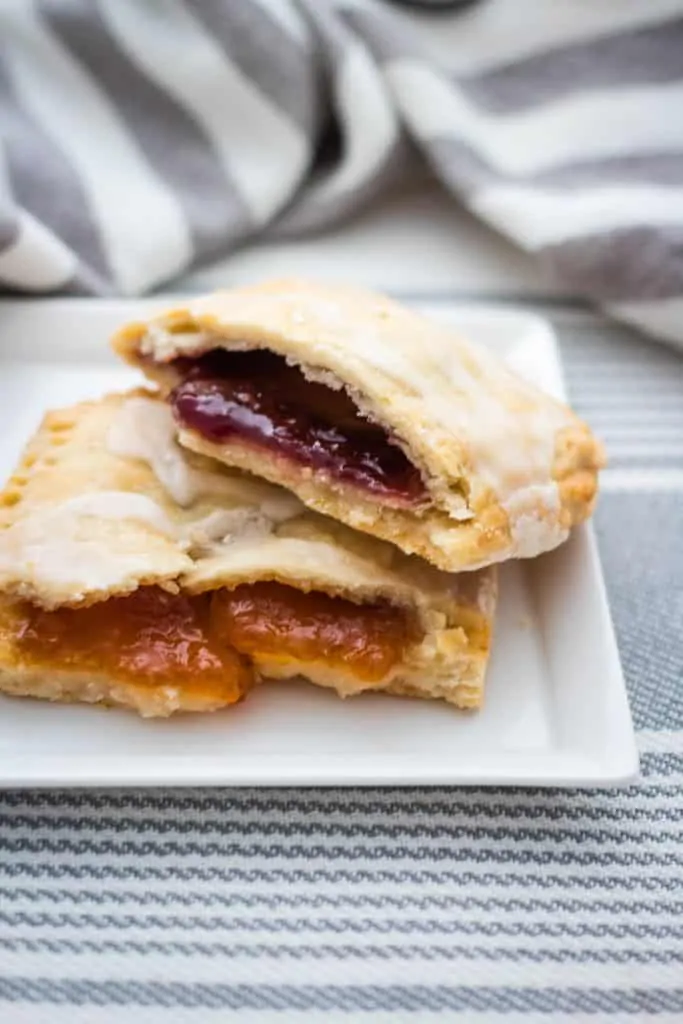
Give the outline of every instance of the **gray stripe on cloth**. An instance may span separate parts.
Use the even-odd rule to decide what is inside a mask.
[[[0,208],[0,253],[5,249],[10,248],[15,242],[18,236],[18,224],[16,214],[6,209]]]
[[[641,754],[641,772],[645,781],[652,775],[665,777],[668,773],[676,778],[679,773],[683,773],[683,750],[679,753],[669,752],[665,750],[656,752],[649,751]]]
[[[274,222],[269,233],[274,238],[283,239],[292,238],[332,226],[344,219],[348,214],[360,212],[374,200],[411,178],[418,162],[415,150],[404,136],[399,136],[395,143],[386,150],[380,164],[374,166],[372,175],[366,177],[362,183],[342,190],[335,190],[333,197],[326,197],[322,201],[305,193],[295,199],[279,218]]]
[[[451,83],[484,112],[504,114],[525,111],[573,93],[588,93],[593,90],[664,84],[683,79],[683,17],[674,17],[650,26],[629,30],[621,29],[613,34],[554,47],[487,71],[452,78]],[[369,42],[378,59],[384,61],[416,56],[416,48],[408,25],[393,18],[387,12],[357,7],[354,3],[346,8],[342,1],[337,11],[357,34]]]
[[[659,470],[663,472],[671,471],[677,472],[683,469],[683,439],[679,436],[670,451],[650,456],[646,455],[644,451],[647,445],[638,448],[638,457],[637,462],[642,463],[647,462],[647,468],[655,472]],[[629,453],[630,445],[625,445],[611,452],[609,465],[612,470],[624,470],[628,471],[634,469],[634,459]]]
[[[429,809],[430,819],[425,836],[445,834],[457,825],[456,815],[462,815],[466,822],[472,806],[476,804],[482,825],[502,819],[509,823],[518,819],[544,822],[564,821],[582,824],[622,819],[630,801],[634,806],[629,809],[634,820],[646,822],[664,814],[661,808],[650,810],[641,805],[640,788],[622,790],[620,807],[613,807],[611,792],[593,792],[588,797],[580,791],[565,793],[552,789],[530,789],[522,790],[523,796],[516,790],[475,789],[464,794],[436,789],[430,793],[410,788],[395,796],[368,789],[365,800],[359,800],[354,793],[345,798],[340,792],[311,791],[299,798],[278,800],[273,791],[264,790],[260,797],[243,790],[231,796],[231,807],[254,832],[272,833],[269,815],[285,816],[288,822],[279,829],[283,834],[354,835],[371,828],[377,835],[413,831],[417,834],[423,824],[413,816],[416,803]],[[234,833],[240,825],[232,822],[228,827],[223,819],[225,796],[217,796],[214,801],[168,796],[162,808],[145,801],[135,814],[135,804],[122,798],[98,807],[71,798],[65,808],[61,799],[53,805],[55,813],[46,805],[38,806],[22,791],[17,791],[16,802],[1,801],[0,809],[7,831],[38,828],[42,831],[71,831],[82,832],[142,830],[146,833],[208,835]],[[353,822],[339,825],[326,819],[334,813],[343,798],[346,812],[353,816]],[[197,820],[187,822],[182,819],[190,809]],[[683,807],[676,809],[675,819],[683,818]],[[534,808],[529,811],[528,798],[534,796]]]
[[[680,542],[683,519],[683,492],[672,494],[602,494],[597,511],[597,527],[608,590],[636,728],[663,729],[683,729],[683,633],[680,628],[683,617],[683,547]]]
[[[626,830],[603,829],[601,838],[583,837],[580,830],[560,837],[553,846],[551,837],[527,835],[521,838],[515,830],[501,828],[493,835],[473,830],[469,845],[460,845],[454,849],[452,842],[421,847],[424,862],[436,864],[475,862],[487,866],[518,864],[550,867],[570,864],[585,867],[605,866],[683,867],[683,852],[668,852],[667,847],[679,840],[678,832],[667,836],[653,835],[651,828],[632,834]],[[413,845],[359,842],[352,847],[339,844],[319,844],[271,842],[164,842],[128,839],[121,842],[104,837],[97,840],[82,840],[33,838],[1,839],[0,849],[5,855],[30,854],[107,856],[177,860],[197,856],[207,860],[226,857],[277,858],[287,862],[305,859],[317,865],[330,862],[345,863],[350,867],[368,861],[402,862],[407,852],[416,853]],[[581,849],[567,849],[567,839]],[[508,840],[509,846],[504,848],[500,840]],[[615,843],[624,848],[613,850]],[[484,839],[493,846],[484,846]]]
[[[432,137],[424,155],[441,179],[455,190],[470,192],[476,189],[495,185],[525,183],[558,190],[560,194],[577,192],[584,188],[600,185],[620,185],[683,186],[683,153],[655,153],[627,155],[569,163],[535,172],[514,173],[510,171],[503,173],[493,166],[479,153],[463,140],[450,137]]]
[[[277,813],[278,804],[264,804],[249,816],[245,812],[242,820],[228,824],[218,820],[188,825],[161,817],[128,818],[102,815],[92,816],[62,814],[57,816],[7,814],[4,823],[7,834],[35,829],[78,835],[106,830],[125,832],[136,828],[143,829],[147,837],[195,835],[210,836],[278,836],[286,839],[292,836],[315,840],[364,837],[439,839],[454,836],[464,839],[477,834],[484,838],[498,835],[501,826],[515,826],[516,840],[532,839],[552,843],[571,841],[578,831],[586,841],[602,842],[610,819],[620,823],[625,816],[600,807],[571,807],[561,800],[555,807],[543,801],[535,813],[501,800],[495,803],[483,797],[478,800],[480,812],[476,827],[467,820],[471,802],[454,801],[441,807],[430,805],[431,820],[429,824],[415,821],[409,804],[400,809],[382,813],[376,809],[356,810],[354,822],[326,822],[324,813],[312,801],[287,823],[254,820],[268,811]],[[664,822],[683,820],[683,808],[664,811],[658,807],[657,819],[662,826],[654,842],[665,842],[668,838]],[[641,811],[635,816],[647,834],[650,817]],[[639,838],[641,833],[631,822],[623,838]],[[520,821],[527,823],[528,827],[518,828]],[[610,828],[609,836],[614,836],[614,829]],[[561,822],[566,828],[554,827]]]
[[[683,989],[663,989],[555,988],[400,985],[305,985],[241,985],[174,982],[102,981],[15,976],[9,976],[0,979],[0,1000],[9,1003],[30,1003],[83,1005],[150,1006],[276,1010],[410,1011],[475,1010],[558,1012],[683,1012]]]
[[[312,40],[307,35],[303,42],[283,30],[280,24],[271,17],[266,9],[258,4],[241,3],[225,4],[224,0],[186,0],[197,17],[209,30],[229,58],[282,113],[286,115],[310,137],[315,137],[319,128],[322,111],[320,91],[322,69],[313,49]]]
[[[365,44],[329,8],[307,0],[304,6],[320,54],[321,74],[320,87],[324,92],[327,110],[327,117],[310,186],[299,193],[273,226],[273,236],[286,238],[317,230],[335,223],[351,212],[361,209],[388,189],[410,176],[417,162],[410,143],[398,124],[398,119],[379,69],[373,68],[372,81],[372,101],[376,118],[381,117],[393,130],[391,139],[365,174],[340,188],[335,185],[335,179],[344,179],[347,167],[352,164],[357,151],[356,138],[362,134],[353,116],[344,106],[344,98],[348,91],[348,67],[351,54],[358,50],[366,50]]]
[[[60,821],[61,815],[72,815],[84,823],[101,821],[103,812],[116,814],[116,820],[121,821],[119,812],[124,811],[131,826],[152,820],[169,822],[188,831],[200,830],[205,822],[224,822],[225,801],[229,798],[231,806],[240,815],[251,814],[255,819],[266,813],[280,813],[284,818],[316,812],[327,819],[342,803],[352,816],[364,813],[391,818],[404,812],[427,806],[431,815],[440,814],[450,815],[454,806],[466,810],[475,801],[496,807],[513,803],[523,797],[533,798],[540,814],[560,806],[594,807],[597,801],[611,803],[613,790],[565,790],[529,786],[521,789],[499,786],[458,788],[442,787],[388,787],[356,789],[334,787],[293,789],[250,788],[164,789],[158,800],[145,789],[118,790],[74,789],[0,790],[0,813],[10,817],[17,809],[28,817],[34,808],[46,822]],[[663,753],[646,754],[645,758],[667,761],[683,769],[683,754]],[[627,788],[620,791],[620,799],[625,800],[637,794],[637,789]],[[53,809],[59,814],[49,815]]]
[[[569,939],[620,939],[683,942],[683,924],[565,921],[559,929],[557,921],[470,921],[457,919],[391,917],[346,918],[335,916],[327,919],[318,915],[293,919],[288,916],[279,917],[271,913],[262,917],[245,916],[241,917],[186,915],[117,914],[25,912],[12,913],[0,912],[0,924],[10,929],[46,929],[78,932],[89,930],[102,932],[165,933],[171,929],[203,936],[207,934],[262,933],[278,935],[381,936],[405,937],[436,936],[508,937],[520,939],[552,939],[560,935]]]
[[[225,801],[229,796],[232,807],[240,814],[249,814],[256,818],[266,812],[279,812],[284,816],[306,815],[315,810],[325,818],[333,813],[341,800],[352,815],[366,813],[390,818],[419,806],[429,808],[431,814],[450,814],[454,806],[467,810],[475,799],[495,808],[513,803],[523,794],[538,801],[539,815],[546,804],[551,812],[559,799],[562,804],[592,807],[597,799],[611,801],[612,790],[559,790],[551,788],[529,786],[519,790],[505,786],[470,787],[466,789],[445,787],[384,787],[357,789],[335,787],[294,789],[249,788],[163,789],[163,799],[156,800],[144,789],[119,790],[75,789],[0,790],[0,814],[11,816],[17,809],[28,817],[34,809],[48,821],[59,820],[62,814],[72,814],[84,823],[101,820],[103,812],[116,813],[116,821],[121,820],[118,812],[125,811],[131,825],[150,820],[168,821],[192,832],[213,819],[223,824]],[[683,769],[683,753],[649,753],[648,758],[669,759]],[[638,791],[628,788],[620,791],[620,797],[625,800]],[[192,811],[192,821],[184,822],[188,811]]]
[[[669,227],[656,227],[644,224],[593,235],[587,234],[577,239],[565,239],[561,243],[543,247],[538,253],[557,282],[571,281],[577,292],[601,301],[623,301],[661,299],[683,294],[683,224]]]
[[[67,155],[45,133],[24,107],[19,96],[15,92],[3,63],[3,47],[12,45],[11,34],[0,39],[0,141],[4,150],[11,189],[15,202],[33,215],[78,255],[82,267],[87,267],[88,291],[103,292],[107,290],[106,281],[111,273],[97,227],[94,222],[89,200],[78,175]],[[43,176],[37,176],[36,169],[41,169]]]
[[[561,340],[565,374],[574,406],[587,420],[606,444],[610,467],[633,470],[663,467],[683,469],[683,362],[677,354],[663,347],[650,345],[632,332],[613,326],[586,323],[578,327],[558,321]]]
[[[214,941],[156,941],[72,939],[38,939],[18,937],[0,939],[0,952],[35,954],[39,957],[46,953],[58,957],[121,956],[134,955],[143,959],[150,957],[237,961],[265,960],[264,969],[269,968],[268,961],[280,963],[308,961],[312,963],[327,961],[346,963],[376,961],[378,966],[388,963],[402,962],[407,964],[443,962],[456,964],[498,961],[505,963],[639,965],[655,964],[668,965],[680,962],[681,955],[679,947],[663,948],[660,941],[655,948],[581,949],[563,947],[541,950],[502,946],[442,945],[417,945],[403,944],[377,945],[273,944],[258,942],[251,944]]]
[[[529,848],[530,844],[513,843],[494,851],[482,849],[483,839],[478,836],[478,844],[422,848],[412,845],[390,847],[380,844],[357,844],[351,856],[345,856],[343,847],[331,845],[324,859],[315,847],[302,845],[292,857],[288,848],[280,844],[194,844],[181,847],[174,844],[145,844],[108,842],[105,838],[98,842],[53,842],[28,839],[2,844],[6,853],[30,859],[37,854],[67,860],[77,857],[117,859],[123,857],[145,861],[164,859],[177,870],[197,857],[209,864],[225,858],[288,862],[309,861],[312,866],[307,870],[299,868],[299,877],[322,881],[327,877],[341,880],[344,871],[328,868],[330,862],[345,865],[349,878],[373,878],[372,870],[366,873],[368,865],[381,864],[386,872],[393,871],[400,878],[402,862],[419,855],[434,876],[443,874],[444,879],[454,876],[456,866],[466,872],[475,864],[479,872],[497,878],[507,870],[513,873],[524,867],[524,875],[535,876],[539,868],[556,880],[566,875],[566,868],[579,879],[588,868],[593,874],[589,884],[595,884],[604,868],[609,868],[615,876],[622,869],[629,869],[634,876],[663,877],[670,871],[680,873],[683,861],[677,853],[670,852],[672,845],[675,850],[678,839],[661,843],[662,850],[637,849],[640,838],[630,843],[621,833],[610,849],[606,840],[601,849],[586,841],[584,849],[544,849],[542,842],[535,848]],[[405,880],[420,877],[407,870]],[[663,888],[671,887],[665,882]]]
[[[72,811],[75,827],[94,830],[107,812],[122,820],[117,811],[125,811],[127,825],[145,830],[156,823],[163,829],[181,816],[194,816],[199,822],[208,819],[222,821],[227,797],[238,818],[254,823],[263,817],[265,828],[270,828],[269,816],[290,817],[294,821],[329,821],[342,802],[354,821],[394,820],[400,825],[421,822],[416,809],[429,811],[430,821],[452,825],[457,814],[469,821],[473,805],[484,817],[515,816],[537,820],[578,820],[584,816],[598,820],[613,810],[615,820],[624,815],[626,820],[648,819],[647,799],[661,783],[659,777],[668,765],[671,772],[683,771],[683,753],[644,753],[643,776],[639,783],[620,789],[618,806],[614,804],[612,789],[560,789],[549,787],[475,787],[448,789],[437,787],[426,789],[407,787],[398,792],[392,789],[369,788],[363,791],[361,800],[357,791],[347,793],[333,789],[307,789],[300,800],[279,800],[277,791],[269,789],[225,791],[217,789],[215,803],[191,796],[174,798],[174,790],[165,790],[163,803],[147,799],[136,810],[135,803],[126,804],[124,792],[119,805],[116,800],[101,808],[86,806],[69,792],[55,791],[54,815],[43,813],[36,815],[45,828],[62,827],[62,815]],[[32,825],[30,792],[16,790],[16,804],[5,800],[0,808],[3,821],[19,817]],[[112,822],[105,817],[108,829]],[[198,795],[210,790],[197,790]]]
[[[667,764],[672,772],[683,770],[683,754],[653,753],[644,755],[644,782],[620,791],[618,805],[614,804],[612,790],[583,791],[527,787],[521,790],[505,787],[450,789],[445,787],[353,790],[336,789],[276,790],[165,790],[159,799],[143,790],[99,792],[95,790],[70,791],[22,790],[0,792],[0,814],[7,827],[40,825],[41,830],[62,830],[65,825],[82,831],[154,830],[213,834],[225,828],[225,803],[227,799],[237,818],[271,831],[271,815],[298,828],[298,821],[315,823],[315,815],[329,825],[341,803],[354,822],[366,819],[370,823],[421,823],[420,813],[426,808],[434,825],[442,818],[446,826],[452,825],[455,812],[468,816],[473,805],[484,818],[518,814],[540,820],[566,817],[572,819],[583,816],[599,820],[612,809],[615,819],[628,811],[635,819],[648,818],[647,805],[642,804],[641,792],[650,775],[660,775]]]
[[[468,889],[475,885],[506,892],[514,885],[534,891],[555,893],[584,891],[588,893],[637,893],[639,898],[651,894],[681,893],[679,871],[646,873],[640,871],[629,874],[620,869],[609,872],[602,863],[591,873],[585,870],[570,872],[511,870],[474,871],[465,869],[452,870],[423,868],[395,869],[388,867],[370,869],[363,867],[332,869],[316,866],[312,869],[285,870],[279,867],[258,868],[187,866],[181,862],[168,866],[122,864],[115,859],[74,862],[73,856],[61,864],[50,857],[40,862],[33,856],[28,860],[13,859],[11,863],[0,863],[0,877],[49,880],[81,880],[85,879],[145,882],[165,882],[171,885],[171,903],[175,894],[175,885],[231,884],[288,886],[297,885],[354,887],[362,885],[429,886]],[[336,813],[344,813],[343,800]],[[226,801],[226,813],[230,812],[230,801]]]
[[[643,88],[678,81],[683,73],[683,18],[663,24],[573,45],[520,60],[509,67],[455,80],[442,73],[444,88],[452,87],[455,101],[461,95],[482,112],[524,112],[565,94],[575,98],[597,94],[602,86],[619,87],[626,98],[628,88],[640,83]],[[625,226],[636,228],[648,214],[633,207],[633,225],[628,225],[629,210],[625,200],[620,219],[623,230],[615,237],[588,228],[585,249],[583,232],[565,250],[563,241],[537,254],[550,273],[555,273],[567,291],[610,302],[677,297],[683,293],[675,248],[672,267],[663,271],[662,262],[669,253],[665,228],[652,227],[650,243],[644,254],[638,237],[629,245]],[[576,174],[566,160],[541,173],[503,172],[489,164],[483,143],[479,146],[475,120],[468,139],[433,139],[433,130],[421,149],[439,178],[455,192],[469,198],[488,185],[524,183],[528,190],[534,185],[571,190],[573,195],[590,184],[621,186],[634,179],[654,186],[662,174],[662,156],[667,162],[666,173],[671,174],[671,156],[680,163],[680,153],[652,155],[653,174],[648,174],[646,157],[633,162],[633,153],[586,161]],[[388,63],[399,57],[411,57],[417,66],[429,64],[415,54],[412,38],[401,23],[376,12],[356,9],[344,12],[345,19],[372,48],[379,64]],[[609,270],[597,276],[594,271],[598,260]],[[655,246],[658,273],[651,274]],[[552,224],[552,205],[548,203],[548,222]],[[637,100],[631,100],[636,118]],[[595,70],[584,73],[584,65]]]
[[[253,228],[248,212],[212,147],[192,117],[142,71],[114,36],[96,6],[86,0],[69,0],[68,6],[61,0],[39,0],[40,7],[51,28],[75,59],[83,65],[107,94],[139,146],[140,151],[171,189],[182,207],[191,233],[194,251],[193,266],[228,251],[231,245],[245,236]]]
[[[560,167],[525,175],[524,180],[542,186],[563,187],[569,190],[609,183],[618,183],[622,185],[637,184],[645,184],[655,186],[683,186],[683,153],[652,152],[644,155],[638,154],[630,154],[580,162],[567,163]]]
[[[485,110],[498,113],[506,113],[529,109],[576,91],[586,93],[593,90],[668,83],[683,80],[683,18],[675,18],[659,24],[630,31],[620,31],[612,35],[551,49],[479,75],[458,79],[458,85]]]
[[[165,889],[132,889],[106,888],[98,884],[94,888],[80,887],[54,887],[0,886],[0,898],[7,907],[12,903],[72,906],[80,909],[91,906],[115,908],[128,907],[131,911],[140,907],[212,907],[218,909],[238,908],[279,909],[344,909],[407,910],[425,913],[432,911],[480,911],[498,915],[500,919],[516,914],[578,915],[620,919],[642,915],[647,919],[683,915],[683,900],[640,898],[630,900],[616,899],[564,897],[553,894],[546,897],[462,896],[427,892],[419,895],[402,893],[400,888],[387,893],[346,891],[338,894],[323,891],[283,893],[274,886],[267,891],[253,893],[230,889],[193,892]],[[672,792],[671,800],[676,801],[679,794]]]
[[[606,826],[611,814],[603,815],[602,808],[585,809],[581,803],[573,807],[561,799],[554,808],[547,800],[541,800],[535,813],[524,813],[509,800],[492,801],[487,794],[476,801],[482,809],[476,828],[468,819],[472,801],[454,801],[438,806],[426,800],[433,820],[428,825],[414,819],[410,800],[402,808],[384,809],[384,814],[372,807],[365,810],[354,809],[354,821],[328,822],[325,817],[337,803],[326,811],[313,801],[304,805],[298,813],[290,812],[287,821],[282,820],[283,807],[275,801],[263,803],[250,812],[240,809],[241,818],[227,823],[216,814],[214,820],[200,824],[182,822],[159,816],[128,817],[73,813],[52,816],[5,813],[5,841],[10,842],[10,833],[39,828],[41,832],[58,831],[63,842],[73,842],[76,836],[84,842],[91,842],[90,836],[103,828],[118,833],[144,828],[148,848],[177,846],[182,849],[185,836],[208,838],[217,846],[226,839],[272,838],[283,843],[282,849],[296,853],[288,841],[292,838],[313,842],[323,856],[328,842],[343,839],[443,839],[456,835],[463,840],[478,835],[489,839],[514,824],[514,841],[533,840],[551,845],[569,840],[579,831],[585,839],[599,844],[615,830],[593,827],[597,824]],[[641,832],[630,823],[628,835],[638,839]],[[637,817],[643,821],[643,831],[647,832],[648,817],[641,812]],[[652,842],[666,841],[665,829]],[[675,580],[677,566],[675,561],[670,571]],[[192,839],[185,848],[191,853]],[[527,824],[520,829],[517,819]],[[616,496],[606,496],[606,503]],[[355,847],[346,847],[351,854]],[[51,842],[45,835],[42,841]],[[620,821],[618,813],[613,820]],[[556,827],[560,821],[565,827]]]

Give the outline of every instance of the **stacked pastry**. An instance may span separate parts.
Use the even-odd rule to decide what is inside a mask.
[[[302,677],[345,696],[369,690],[445,700],[465,709],[481,705],[496,601],[496,562],[533,557],[558,545],[592,510],[603,453],[587,427],[567,408],[517,377],[488,352],[386,298],[363,291],[295,281],[280,281],[203,297],[152,319],[125,326],[112,341],[120,357],[142,370],[150,386],[47,414],[0,498],[0,688],[9,694],[130,706],[146,716],[212,710],[235,703],[257,682]]]

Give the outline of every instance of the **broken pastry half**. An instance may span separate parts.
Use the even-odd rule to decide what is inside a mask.
[[[458,572],[514,557],[532,557],[563,542],[572,526],[591,514],[604,453],[587,426],[566,407],[515,375],[492,353],[385,297],[364,291],[294,280],[224,291],[188,302],[150,320],[126,325],[113,340],[115,350],[158,384],[175,417],[182,446],[287,487],[309,507],[420,556],[442,569]]]
[[[55,700],[99,702],[133,707],[147,717],[183,710],[209,711],[237,702],[257,680],[301,676],[346,696],[370,689],[445,700],[464,708],[481,705],[497,588],[494,569],[455,577],[309,510],[290,492],[178,447],[171,410],[159,397],[141,390],[49,413],[25,450],[16,471],[0,496],[0,691]]]

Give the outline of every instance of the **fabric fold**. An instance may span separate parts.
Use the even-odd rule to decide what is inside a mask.
[[[163,11],[127,2],[109,5],[6,3],[0,15],[0,128],[5,156],[6,197],[0,200],[0,218],[17,226],[0,238],[0,287],[36,292],[142,294],[231,251],[256,235],[294,236],[329,226],[382,193],[416,152],[456,199],[527,252],[569,292],[603,304],[606,312],[624,319],[673,344],[683,344],[683,328],[671,324],[664,308],[683,294],[683,259],[674,240],[680,230],[680,195],[683,16],[666,0],[611,11],[609,23],[586,5],[555,3],[554,16],[568,31],[552,31],[543,0],[528,0],[519,16],[531,26],[526,41],[510,27],[516,0],[506,0],[428,19],[379,2],[284,0],[278,5],[249,0],[234,5],[167,2]],[[338,140],[333,148],[320,146],[324,137]],[[437,45],[442,34],[455,45]]]

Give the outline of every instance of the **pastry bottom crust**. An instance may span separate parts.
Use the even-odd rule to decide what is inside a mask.
[[[371,683],[327,669],[321,665],[282,665],[264,658],[255,659],[254,664],[263,681],[293,679],[302,677],[318,686],[334,690],[341,699],[368,692],[379,692],[425,699],[441,699],[461,709],[477,709],[482,705],[484,676],[487,662],[488,651],[473,649],[462,653],[455,664],[453,657],[449,661],[447,671],[439,675],[437,667],[432,666],[428,669],[405,669],[380,682]]]
[[[105,674],[95,675],[85,672],[71,672],[54,668],[37,668],[13,667],[0,663],[0,691],[10,696],[29,697],[55,702],[101,704],[113,707],[125,707],[136,711],[143,717],[168,717],[177,712],[213,712],[235,701],[222,699],[218,695],[194,690],[191,685],[150,685],[119,681]]]
[[[34,698],[53,702],[98,704],[132,709],[143,717],[168,717],[179,712],[208,713],[226,707],[235,702],[206,692],[195,691],[191,685],[147,685],[117,680],[107,675],[68,671],[56,668],[38,668],[16,667],[0,663],[0,692],[10,696]],[[482,651],[463,656],[457,673],[449,672],[449,677],[423,681],[397,678],[388,683],[368,684],[340,678],[339,674],[327,673],[318,665],[313,671],[304,666],[283,668],[262,665],[262,682],[300,678],[305,669],[305,680],[333,690],[343,699],[364,692],[382,692],[399,696],[443,700],[461,709],[476,709],[481,706],[483,677],[486,664],[486,653]]]
[[[216,711],[235,703],[210,694],[195,691],[192,686],[165,685],[155,686],[118,681],[104,674],[96,675],[49,668],[21,668],[0,664],[0,691],[8,696],[27,697],[59,703],[83,703],[128,708],[145,718],[165,718],[179,712],[206,713]],[[319,666],[313,675],[306,673],[305,680],[333,690],[343,699],[364,692],[382,692],[398,696],[443,700],[463,710],[476,710],[481,706],[483,676],[486,664],[486,652],[473,653],[461,659],[457,680],[449,672],[449,678],[424,682],[396,679],[388,684],[354,686],[351,681],[328,675]],[[293,668],[278,671],[274,666],[263,675],[263,682],[300,678],[301,671]]]

